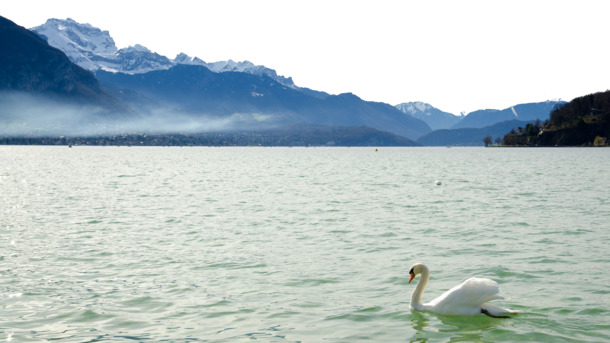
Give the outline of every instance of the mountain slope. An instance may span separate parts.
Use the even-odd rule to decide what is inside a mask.
[[[561,101],[545,101],[545,102],[521,104],[517,105],[501,110],[491,109],[474,111],[468,114],[459,122],[454,125],[451,129],[470,128],[480,128],[492,125],[496,123],[512,120],[531,121],[538,119],[543,121],[549,118],[549,114],[557,105],[565,103]]]
[[[50,92],[61,94],[78,94],[82,92],[96,92],[97,82],[92,74],[72,64],[62,52],[49,46],[38,37],[23,28],[0,16],[0,76],[0,88],[14,90]]]
[[[454,115],[450,113],[444,112],[426,103],[420,102],[409,102],[407,103],[402,103],[396,106],[400,111],[417,119],[424,121],[432,130],[447,129],[458,123],[462,118]]]
[[[330,95],[323,97],[308,94],[281,84],[267,76],[235,72],[214,73],[205,67],[197,65],[178,65],[167,70],[159,70],[135,75],[97,71],[97,77],[105,87],[121,90],[131,90],[168,106],[188,112],[195,116],[235,117],[236,116],[249,117],[249,124],[264,127],[297,123],[305,123],[332,126],[367,126],[413,139],[430,131],[429,127],[423,122],[405,115],[397,109],[387,104],[364,101],[352,94]]]
[[[70,62],[64,53],[50,46],[36,35],[24,28],[3,17],[0,17],[0,90],[35,92],[58,96],[81,101],[103,103],[111,103],[112,99],[102,91],[95,77],[89,72]]]

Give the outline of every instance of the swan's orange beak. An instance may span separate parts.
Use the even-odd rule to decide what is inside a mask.
[[[410,277],[409,282],[410,284],[413,279],[414,279],[415,275],[414,273],[410,273]]]

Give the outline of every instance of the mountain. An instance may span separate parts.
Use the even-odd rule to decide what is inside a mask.
[[[63,137],[99,137],[84,140],[93,144],[115,137],[144,137],[155,134],[155,141],[183,142],[182,137],[218,133],[217,137],[234,137],[225,143],[261,144],[260,139],[271,144],[284,144],[389,145],[415,145],[413,141],[401,136],[417,137],[431,130],[424,122],[406,116],[390,105],[365,101],[352,94],[332,95],[294,86],[291,79],[280,77],[272,70],[245,62],[228,62],[208,64],[198,59],[181,54],[173,61],[139,46],[118,50],[108,33],[88,25],[81,25],[72,21],[49,21],[57,30],[31,32],[2,17],[0,37],[0,132],[9,142],[24,144],[61,144]],[[73,59],[96,71],[95,75],[70,61],[67,55],[47,43],[55,42],[71,54]]]
[[[417,102],[400,104],[397,107],[406,113],[413,113],[413,117],[420,118],[428,116],[429,120],[421,119],[432,125],[432,118],[444,120],[442,125],[446,125],[453,120],[458,120],[449,128],[435,130],[416,139],[421,145],[438,146],[483,146],[483,137],[501,138],[510,131],[519,126],[524,126],[537,120],[545,120],[549,118],[549,113],[555,108],[566,103],[562,101],[545,101],[545,102],[521,104],[513,106],[503,110],[481,110],[472,112],[465,116],[459,117],[442,112],[427,104]],[[434,127],[439,127],[438,121]]]
[[[436,130],[419,138],[416,143],[426,146],[484,146],[483,138],[487,136],[491,136],[493,141],[494,139],[501,138],[512,129],[521,126],[525,126],[528,122],[516,120],[511,120],[480,128],[473,128],[451,129]]]
[[[388,104],[364,101],[353,94],[332,95],[294,86],[289,78],[278,77],[272,70],[245,62],[237,63],[230,61],[212,64],[181,54],[173,61],[139,46],[118,50],[108,33],[88,25],[81,25],[73,21],[48,21],[57,31],[40,29],[37,34],[2,18],[0,65],[0,89],[5,90],[0,95],[0,134],[13,137],[24,135],[28,137],[71,136],[101,136],[146,134],[190,134],[205,132],[251,132],[265,130],[268,136],[291,126],[292,137],[297,130],[310,133],[312,139],[333,133],[345,137],[345,144],[358,145],[357,139],[386,144],[414,144],[406,138],[385,139],[396,135],[414,138],[431,131],[424,122],[407,116]],[[74,60],[95,70],[96,75],[76,65],[61,51],[50,46],[47,42],[60,42]]]
[[[328,95],[324,97],[307,93],[284,85],[265,75],[256,75],[240,72],[228,72],[216,73],[201,65],[192,65],[180,64],[165,70],[159,70],[138,74],[112,73],[99,70],[96,74],[101,83],[115,94],[134,94],[134,100],[124,96],[123,100],[130,103],[144,99],[152,99],[161,105],[189,115],[194,118],[212,117],[218,120],[231,120],[233,127],[266,128],[282,125],[302,123],[329,126],[365,126],[413,139],[429,132],[430,128],[424,122],[405,115],[393,106],[383,103],[367,102],[352,94]]]
[[[72,63],[63,52],[50,46],[37,35],[5,18],[0,16],[0,91],[32,93],[73,101],[113,107],[121,107],[117,101],[102,90],[93,74]]]
[[[420,102],[410,102],[406,103],[402,103],[396,106],[399,110],[408,115],[417,119],[424,121],[432,130],[447,129],[458,123],[463,118],[454,115],[450,113],[444,112],[426,103]]]
[[[248,61],[236,62],[231,60],[211,63],[207,63],[196,57],[191,57],[183,53],[179,54],[173,60],[153,52],[141,45],[137,44],[128,48],[118,49],[108,31],[104,31],[89,24],[81,24],[69,18],[65,20],[57,19],[50,19],[44,24],[30,29],[47,40],[50,45],[64,51],[73,62],[86,69],[94,72],[100,70],[133,74],[145,73],[151,71],[168,69],[179,64],[197,65],[204,66],[214,72],[241,72],[256,75],[265,75],[285,86],[296,88],[291,78],[280,76],[273,70],[262,66],[257,66]]]
[[[503,144],[513,146],[517,145],[523,146],[609,146],[610,132],[610,91],[605,91],[576,98],[558,107],[551,112],[549,120],[542,123],[528,124],[510,132],[504,136]]]
[[[549,118],[550,113],[556,106],[566,103],[562,101],[544,101],[546,102],[519,104],[502,110],[491,109],[474,111],[468,114],[460,121],[451,127],[452,129],[471,128],[481,128],[502,122],[511,120],[530,121],[534,121],[537,119],[543,121]]]

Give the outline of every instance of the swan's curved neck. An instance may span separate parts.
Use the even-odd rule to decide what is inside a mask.
[[[424,267],[421,272],[421,274],[415,289],[412,294],[411,301],[411,307],[415,308],[419,308],[423,307],[421,300],[422,296],[430,278],[430,274],[428,268]]]

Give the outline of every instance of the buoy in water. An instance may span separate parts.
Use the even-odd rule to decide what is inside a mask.
[[[438,187],[439,186],[443,184],[442,183],[440,180],[436,180],[435,183]]]

